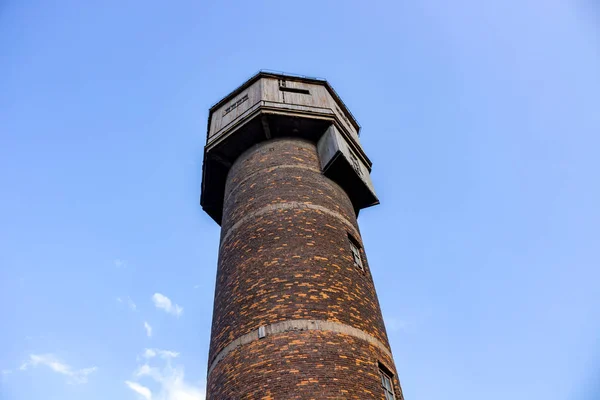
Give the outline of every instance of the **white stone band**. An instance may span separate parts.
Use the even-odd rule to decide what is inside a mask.
[[[239,219],[234,225],[229,228],[221,240],[221,246],[235,230],[245,223],[252,219],[262,215],[267,214],[273,211],[296,209],[310,209],[322,213],[327,214],[343,222],[346,226],[352,230],[353,235],[358,238],[361,236],[353,224],[341,214],[322,206],[308,203],[293,201],[271,204],[261,208]]]
[[[268,336],[293,331],[304,331],[313,330],[333,332],[348,335],[363,340],[376,347],[391,358],[393,358],[390,350],[383,342],[371,335],[357,328],[348,325],[335,322],[320,320],[288,320],[261,327],[232,341],[219,352],[214,359],[209,367],[207,376],[209,376],[218,363],[232,351],[238,347],[261,339]]]

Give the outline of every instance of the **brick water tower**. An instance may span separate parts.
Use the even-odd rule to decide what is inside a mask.
[[[378,203],[370,177],[371,163],[359,143],[359,125],[329,83],[324,80],[261,71],[210,108],[204,157],[201,206],[221,227],[220,243],[207,378],[207,400],[262,399],[282,400],[295,399],[403,399],[401,389],[357,222],[358,210]]]

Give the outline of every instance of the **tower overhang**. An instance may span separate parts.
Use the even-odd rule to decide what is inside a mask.
[[[240,154],[261,141],[283,137],[299,137],[318,143],[323,173],[339,184],[348,192],[356,211],[379,203],[370,180],[371,162],[361,147],[359,139],[360,126],[329,83],[321,79],[266,72],[259,72],[212,107],[209,111],[206,146],[204,152],[202,187],[200,202],[203,208],[217,223],[221,223],[226,178],[230,167]]]

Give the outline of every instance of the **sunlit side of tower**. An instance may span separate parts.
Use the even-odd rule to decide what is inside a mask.
[[[207,400],[255,399],[402,399],[402,393],[357,222],[358,210],[378,203],[370,177],[371,164],[359,142],[359,125],[330,85],[319,79],[261,72],[250,79],[210,109],[204,158],[201,203],[203,208],[221,227],[221,234],[208,368]]]

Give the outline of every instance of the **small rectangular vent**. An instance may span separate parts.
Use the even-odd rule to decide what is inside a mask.
[[[226,115],[235,109],[243,103],[248,100],[248,96],[247,94],[232,104],[224,110],[223,115],[224,116]]]
[[[280,90],[284,92],[289,92],[303,94],[310,95],[310,91],[306,89],[296,88],[284,86],[282,86],[280,84],[279,89]]]

